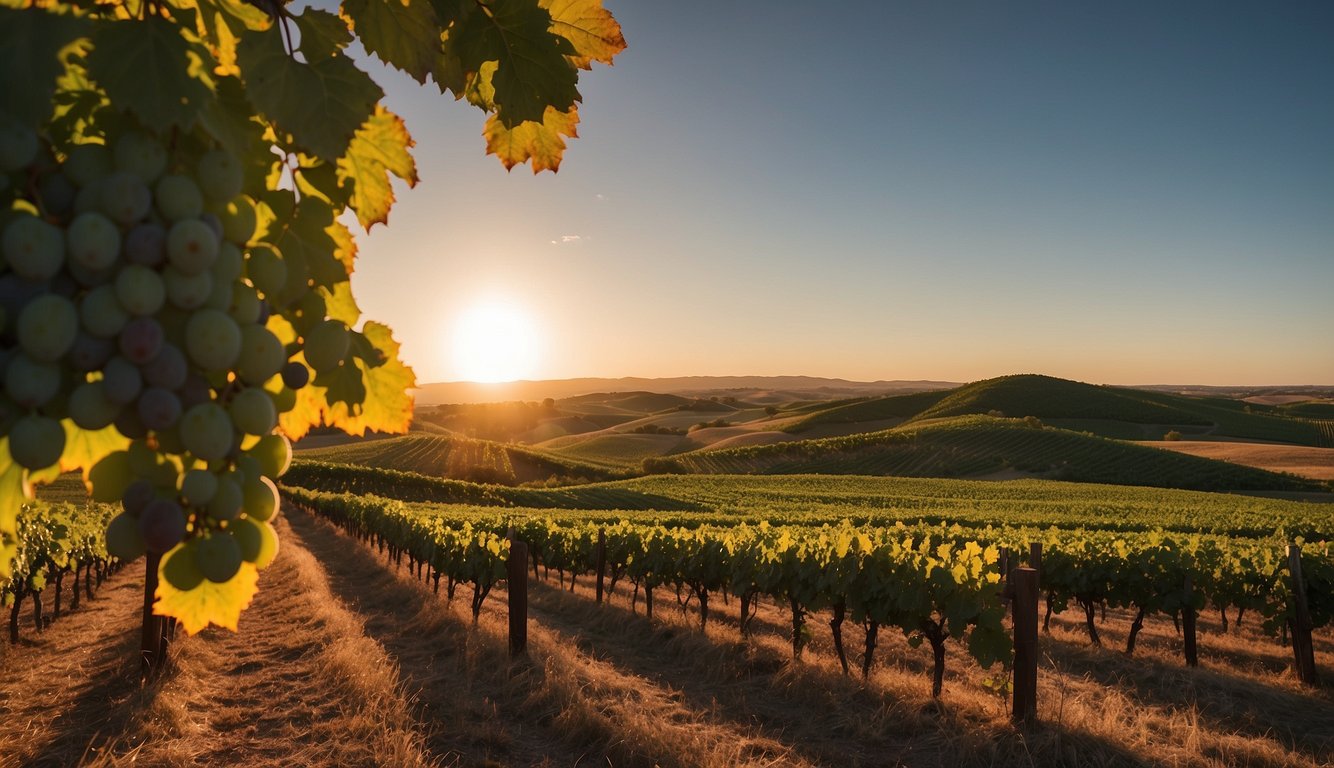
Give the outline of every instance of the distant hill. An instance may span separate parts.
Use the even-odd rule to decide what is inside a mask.
[[[888,381],[860,382],[841,379],[801,376],[692,376],[663,378],[586,378],[498,383],[454,382],[425,384],[415,391],[417,405],[519,401],[540,401],[546,398],[561,399],[596,393],[623,392],[646,392],[704,397],[730,395],[740,398],[746,392],[754,402],[788,401],[802,399],[832,399],[959,387],[953,382],[892,380]],[[776,397],[766,400],[765,395],[778,392]]]
[[[1038,476],[1073,481],[1200,490],[1321,491],[1329,489],[1322,483],[1235,464],[1176,453],[1083,433],[1043,426],[1031,419],[1007,419],[974,415],[920,423],[872,433],[721,450],[708,450],[646,460],[643,468],[654,473],[727,474],[854,474],[929,477],[972,477],[1009,474]]]

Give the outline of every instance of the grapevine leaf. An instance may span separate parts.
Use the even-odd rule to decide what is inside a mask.
[[[66,436],[66,445],[59,464],[60,471],[64,472],[82,469],[85,481],[92,466],[104,457],[112,452],[125,449],[130,442],[113,425],[97,431],[81,430],[71,419],[66,419],[61,422]]]
[[[274,28],[266,32],[245,32],[238,47],[238,61],[254,106],[265,116],[291,135],[298,144],[320,158],[332,162],[344,154],[357,129],[374,114],[374,106],[383,95],[383,91],[342,52],[308,63],[296,61],[285,52],[280,31]]]
[[[352,294],[350,282],[345,281],[337,284],[330,288],[320,290],[325,299],[326,312],[328,317],[342,322],[350,326],[354,325],[360,318],[361,312]]]
[[[389,211],[395,199],[389,177],[390,173],[407,182],[411,188],[418,180],[415,164],[409,150],[414,143],[401,118],[381,106],[376,108],[376,114],[358,130],[345,155],[337,162],[339,186],[351,186],[350,204],[363,228],[370,229],[375,223],[387,223]]]
[[[339,413],[340,407],[332,408],[334,423],[351,434],[363,435],[366,430],[389,433],[405,433],[412,422],[413,398],[409,391],[416,386],[415,374],[399,357],[400,345],[393,339],[390,327],[374,322],[366,322],[360,334],[379,352],[382,361],[373,366],[358,358],[356,362],[363,370],[368,397],[356,417]]]
[[[22,77],[8,78],[0,90],[0,111],[34,126],[50,116],[57,78],[64,69],[59,57],[61,50],[85,33],[89,23],[84,19],[35,8],[22,9],[0,8],[0,73],[23,73]]]
[[[252,117],[253,111],[241,81],[234,77],[223,77],[218,80],[216,90],[217,98],[211,101],[200,116],[201,126],[224,147],[241,160],[244,167],[248,186],[257,185],[267,171],[267,165],[273,160],[273,156],[264,142],[262,125]]]
[[[318,285],[329,286],[348,279],[348,273],[337,252],[339,244],[330,234],[329,229],[335,221],[332,208],[324,201],[306,197],[301,200],[300,204],[290,209],[287,216],[280,215],[276,231],[270,232],[272,240],[288,263],[290,277],[293,269],[304,273]]]
[[[22,467],[13,461],[9,453],[8,438],[0,438],[0,585],[4,584],[11,576],[11,562],[17,550],[17,515],[25,497]]]
[[[494,99],[501,120],[509,127],[527,121],[540,121],[549,105],[563,111],[569,110],[580,97],[577,87],[577,70],[565,57],[577,53],[570,41],[550,32],[551,16],[547,11],[528,0],[490,0],[481,4],[483,11],[470,14],[464,22],[463,36],[468,42],[464,61],[470,71],[476,71],[484,61],[497,61],[498,66],[492,80]]]
[[[257,592],[258,572],[253,563],[243,562],[237,574],[227,582],[220,584],[205,579],[193,589],[184,592],[170,585],[162,570],[169,558],[164,556],[159,567],[159,578],[153,610],[155,615],[175,617],[188,634],[194,635],[212,623],[236,632],[241,613],[250,603]]]
[[[356,244],[350,229],[336,218],[325,230],[335,245],[334,255],[343,265],[349,276],[354,270],[354,262],[357,252]]]
[[[279,415],[279,428],[292,441],[300,440],[312,427],[322,424],[323,412],[322,393],[320,389],[312,384],[295,391],[296,402],[293,408]]]
[[[508,170],[531,159],[534,174],[544,170],[558,171],[566,145],[563,136],[576,138],[579,119],[576,107],[571,107],[568,112],[561,112],[552,107],[548,107],[542,122],[527,121],[509,128],[495,115],[490,116],[485,125],[483,133],[487,143],[487,154],[495,154]]]
[[[424,83],[442,49],[441,30],[433,8],[428,0],[343,0],[342,15],[349,21],[363,46],[385,63],[404,71],[420,83]]]
[[[89,75],[105,90],[111,101],[133,113],[146,125],[190,127],[212,96],[211,88],[200,77],[204,75],[200,50],[193,49],[182,36],[179,25],[159,17],[151,17],[140,21],[103,22],[97,25],[92,35],[94,46],[87,59]]]
[[[468,70],[464,63],[463,36],[461,32],[464,26],[463,21],[474,13],[481,13],[473,3],[462,0],[431,0],[441,36],[440,50],[432,66],[431,74],[441,92],[451,91],[456,99],[462,96],[467,84]]]
[[[551,30],[570,42],[578,53],[567,57],[572,64],[583,69],[590,69],[594,60],[611,66],[613,57],[627,48],[620,26],[612,16],[601,4],[601,0],[540,0],[540,4],[549,11],[552,20]]]
[[[299,15],[293,17],[300,32],[300,50],[308,61],[314,61],[335,55],[352,41],[353,37],[346,21],[336,14],[308,7]]]

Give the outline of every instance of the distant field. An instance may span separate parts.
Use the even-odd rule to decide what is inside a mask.
[[[298,455],[304,459],[397,470],[441,477],[507,484],[546,480],[552,477],[560,479],[604,480],[625,475],[609,468],[516,445],[461,437],[415,433],[391,438],[347,443],[324,448],[301,451]]]
[[[1184,441],[1159,441],[1145,444],[1156,447],[1210,459],[1226,461],[1276,472],[1284,472],[1319,480],[1334,480],[1334,448],[1324,448],[1243,442]]]
[[[970,477],[1011,469],[1062,480],[1205,490],[1326,490],[1325,486],[1306,479],[1065,430],[1030,425],[1022,420],[974,416],[907,425],[893,430],[841,437],[691,453],[645,461],[645,470],[657,473],[744,474],[793,474],[802,473],[892,475],[912,477]]]

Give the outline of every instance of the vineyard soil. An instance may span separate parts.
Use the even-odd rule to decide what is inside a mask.
[[[120,574],[85,608],[6,654],[0,688],[0,743],[7,744],[0,765],[146,764],[349,765],[570,765],[591,760],[618,765],[1135,765],[1145,759],[1176,765],[1319,766],[1334,760],[1334,697],[1302,690],[1286,670],[1290,652],[1247,628],[1222,635],[1216,616],[1201,616],[1201,668],[1187,671],[1171,621],[1151,618],[1131,659],[1120,653],[1130,617],[1112,610],[1100,628],[1105,647],[1092,648],[1074,611],[1055,617],[1039,679],[1042,727],[1025,739],[1010,727],[1003,701],[980,684],[987,675],[953,645],[943,699],[929,699],[929,653],[883,631],[869,682],[840,675],[825,614],[808,618],[810,641],[801,664],[790,663],[790,614],[767,600],[760,604],[749,643],[739,643],[737,602],[712,601],[708,635],[700,635],[694,605],[680,608],[670,590],[659,589],[652,622],[620,583],[604,607],[593,603],[591,579],[581,578],[572,593],[551,580],[531,582],[529,657],[510,664],[505,651],[505,592],[497,588],[475,628],[467,611],[468,587],[461,586],[453,605],[373,551],[301,512],[289,511],[282,552],[237,635],[215,630],[179,640],[174,665],[161,680],[141,692],[134,678],[135,567]],[[854,668],[860,659],[863,632],[849,621],[843,631]],[[1327,631],[1317,634],[1317,659],[1329,659],[1334,640]]]

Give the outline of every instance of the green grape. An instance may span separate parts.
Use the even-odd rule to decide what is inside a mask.
[[[130,131],[120,137],[114,146],[114,165],[119,170],[129,172],[138,177],[143,183],[151,185],[166,169],[168,161],[166,150],[156,138],[146,133],[135,131]]]
[[[109,219],[97,212],[87,212],[78,215],[70,224],[66,232],[67,255],[71,262],[90,270],[100,270],[108,268],[114,264],[121,248],[120,234],[115,224]]]
[[[167,252],[170,263],[178,269],[187,274],[195,274],[207,270],[216,259],[219,247],[218,239],[210,228],[203,222],[197,219],[186,219],[175,222],[169,230],[167,240]]]
[[[244,270],[244,256],[240,248],[229,242],[223,241],[218,248],[218,253],[210,271],[216,281],[229,284],[236,283]]]
[[[274,393],[274,401],[276,409],[280,413],[286,413],[294,409],[297,403],[297,396],[295,391],[288,386],[284,386],[276,393]]]
[[[160,568],[161,576],[175,589],[189,591],[200,585],[205,577],[197,562],[198,540],[189,540],[179,544],[163,556]]]
[[[285,474],[291,462],[292,456],[291,444],[286,436],[279,434],[271,434],[261,437],[246,453],[256,458],[260,463],[262,474],[267,477],[276,478]]]
[[[254,287],[242,282],[232,284],[231,301],[229,307],[229,315],[239,324],[246,326],[252,325],[258,322],[261,311],[261,301]]]
[[[187,453],[184,443],[180,435],[179,426],[179,422],[168,427],[154,431],[154,437],[160,450],[170,454],[179,455]]]
[[[200,469],[191,469],[182,476],[181,487],[181,495],[188,504],[195,506],[206,506],[214,497],[218,489],[219,483],[218,476],[208,470]]]
[[[104,195],[104,185],[107,177],[103,177],[94,180],[79,188],[74,198],[73,211],[75,215],[93,212],[100,212]]]
[[[0,172],[9,173],[23,169],[30,165],[36,160],[40,146],[36,133],[29,128],[11,119],[2,119],[0,123]]]
[[[235,437],[230,417],[222,407],[212,402],[192,406],[181,418],[180,426],[182,438],[189,452],[196,457],[205,461],[212,461],[223,458],[231,452]]]
[[[131,562],[144,554],[146,550],[145,542],[139,528],[139,521],[130,515],[122,513],[115,516],[107,526],[105,537],[105,547],[109,555],[123,562]]]
[[[241,330],[241,349],[236,365],[237,376],[245,383],[255,386],[261,385],[279,373],[286,362],[286,352],[281,342],[275,334],[261,325],[246,325]]]
[[[134,477],[130,464],[129,452],[121,450],[109,453],[92,466],[89,472],[90,494],[93,501],[104,503],[114,503],[120,501]]]
[[[84,187],[111,174],[113,170],[112,154],[104,144],[86,143],[75,146],[71,149],[61,169],[77,187]]]
[[[232,301],[233,287],[236,283],[219,279],[217,275],[210,271],[212,288],[202,307],[230,312]]]
[[[123,405],[129,404],[137,397],[143,385],[142,375],[137,365],[122,357],[117,356],[110,359],[103,368],[103,377],[104,393],[111,402]]]
[[[287,265],[274,249],[267,246],[259,245],[251,248],[246,259],[245,272],[250,282],[267,297],[278,296],[287,281]]]
[[[9,433],[9,450],[14,462],[30,470],[41,470],[56,464],[60,459],[65,447],[65,432],[60,422],[55,419],[31,413],[16,420]]]
[[[60,229],[30,214],[23,213],[15,217],[5,226],[1,245],[5,261],[18,276],[35,281],[48,281],[59,272],[65,261],[65,237]]]
[[[190,359],[206,371],[228,371],[237,360],[241,351],[242,337],[240,329],[235,321],[225,313],[218,310],[204,309],[192,314],[186,326],[185,348]]]
[[[166,297],[166,289],[162,278],[158,272],[145,266],[130,264],[121,269],[115,280],[115,292],[120,305],[131,315],[141,316],[150,315],[162,308]]]
[[[203,212],[203,198],[199,188],[192,179],[186,176],[174,174],[166,174],[159,179],[155,185],[153,197],[158,211],[167,222],[178,222],[186,220],[197,220]]]
[[[245,452],[236,457],[234,474],[239,477],[242,487],[247,483],[257,479],[263,476],[263,467],[258,459]]]
[[[163,272],[167,300],[176,307],[188,310],[200,308],[207,302],[213,292],[213,279],[211,273],[207,271],[192,275],[187,275],[169,265]]]
[[[316,324],[306,333],[303,346],[306,362],[317,372],[323,372],[336,367],[344,360],[348,352],[350,342],[349,333],[346,325],[339,320],[329,319]]]
[[[235,576],[242,563],[242,552],[237,540],[228,532],[215,532],[207,537],[196,542],[195,561],[205,578],[215,583],[225,583]]]
[[[18,353],[9,361],[4,374],[5,389],[11,399],[20,406],[26,408],[36,408],[46,405],[59,393],[62,379],[61,368],[56,365],[35,360],[23,353]]]
[[[79,305],[79,312],[82,327],[91,334],[99,338],[115,338],[120,332],[130,317],[120,305],[115,289],[112,285],[102,285],[94,288],[84,295]]]
[[[277,512],[280,502],[280,498],[275,484],[268,477],[261,476],[248,480],[243,488],[243,508],[247,517],[258,522],[266,522],[272,519]]]
[[[100,185],[100,201],[99,210],[119,224],[128,225],[138,222],[147,216],[152,207],[152,195],[146,184],[135,175],[124,171],[120,171],[107,176]]]
[[[243,560],[254,564],[260,570],[267,568],[277,556],[279,546],[278,537],[271,523],[242,518],[228,524],[228,530],[232,532],[241,548]]]
[[[81,429],[95,431],[111,425],[121,410],[121,405],[111,402],[106,396],[103,382],[99,381],[85,382],[77,386],[70,395],[68,406],[70,419]]]
[[[245,246],[254,235],[257,227],[257,213],[255,205],[248,197],[241,196],[229,201],[222,210],[220,217],[223,228],[223,235],[226,240],[238,246]]]
[[[251,435],[266,435],[277,425],[277,413],[270,395],[260,387],[250,387],[239,392],[232,400],[228,408],[234,424],[241,432]]]
[[[74,343],[79,324],[78,311],[70,300],[57,294],[48,293],[39,296],[27,304],[20,313],[16,325],[16,333],[20,348],[33,359],[42,362],[55,362],[65,355]]]
[[[211,201],[217,203],[225,203],[240,195],[244,185],[244,173],[240,163],[234,155],[222,149],[215,149],[205,153],[200,157],[196,169],[197,178],[205,196]]]
[[[244,502],[244,494],[239,482],[241,478],[233,473],[229,473],[218,477],[215,493],[207,506],[209,518],[219,521],[235,521],[241,513]]]

